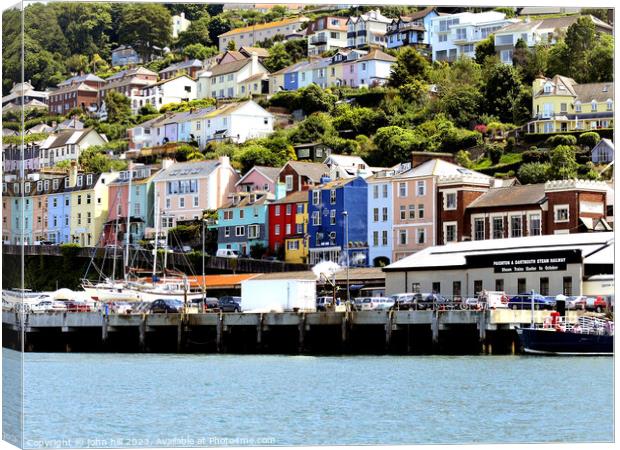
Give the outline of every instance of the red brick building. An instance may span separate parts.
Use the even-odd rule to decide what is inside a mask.
[[[92,74],[80,75],[68,79],[59,84],[57,90],[50,93],[48,97],[49,109],[50,113],[65,114],[72,109],[79,108],[85,111],[96,111],[100,103],[99,91],[104,84],[104,80]]]
[[[607,188],[604,182],[581,180],[558,180],[540,184],[499,187],[484,186],[483,180],[478,181],[464,177],[445,177],[438,182],[438,208],[441,212],[438,224],[439,244],[470,240],[502,239],[503,238],[597,231],[608,231],[612,228],[606,220],[607,204]]]

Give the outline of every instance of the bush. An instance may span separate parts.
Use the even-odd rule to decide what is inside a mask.
[[[545,182],[549,179],[549,175],[550,163],[545,163],[534,162],[530,163],[525,163],[519,168],[517,176],[522,184],[530,184],[541,183]]]
[[[505,152],[510,153],[512,153],[514,149],[515,143],[515,138],[511,136],[507,138],[506,143]]]
[[[470,169],[473,167],[473,162],[471,161],[470,154],[468,151],[464,150],[460,150],[456,153],[455,158],[455,160],[457,164],[463,167]]]
[[[579,135],[578,142],[580,145],[586,147],[591,150],[601,139],[599,134],[595,132],[586,132]]]
[[[262,258],[262,256],[266,254],[267,248],[266,246],[260,243],[251,246],[250,249],[250,254],[251,258],[258,259]]]
[[[501,145],[496,144],[492,144],[487,146],[486,151],[488,157],[491,161],[493,165],[495,165],[499,163],[504,152],[504,150]]]
[[[529,150],[522,153],[523,161],[524,163],[528,163],[549,162],[549,156],[547,152],[539,150]]]
[[[564,145],[573,146],[577,144],[577,140],[575,136],[570,135],[558,134],[560,135],[555,135],[548,138],[545,143],[549,148],[553,148],[559,145]]]

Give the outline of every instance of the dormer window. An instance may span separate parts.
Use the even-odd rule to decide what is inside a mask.
[[[551,93],[552,89],[552,84],[550,83],[546,83],[544,86],[544,93],[547,94]]]
[[[44,183],[44,189],[45,191],[49,190],[49,180],[45,180]]]
[[[581,103],[580,101],[576,101],[575,104],[575,111],[579,113],[580,112],[582,111],[581,107]]]
[[[25,183],[24,188],[24,193],[30,193],[31,187],[30,183]]]
[[[607,111],[612,111],[613,109],[613,102],[610,98],[609,101],[608,99],[606,103],[607,105]]]
[[[20,190],[20,186],[19,183],[14,183],[14,189],[13,187],[14,193],[19,194]]]
[[[93,176],[94,175],[91,174],[87,175],[87,183],[86,181],[87,185],[88,185],[92,184],[93,180]]]
[[[64,187],[67,188],[69,187],[69,178],[65,178],[64,183]]]
[[[53,189],[56,190],[58,189],[59,185],[59,179],[54,179],[53,182]]]
[[[43,182],[39,181],[37,183],[37,191],[41,191],[42,189],[42,183]]]
[[[80,187],[82,186],[82,175],[81,175],[77,177],[77,186]]]
[[[597,102],[594,100],[592,100],[591,105],[591,111],[593,112],[597,112]]]

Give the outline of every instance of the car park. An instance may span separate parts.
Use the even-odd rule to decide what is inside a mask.
[[[241,305],[241,297],[233,296],[224,296],[219,298],[219,307],[220,311],[225,312],[239,312],[242,310]]]
[[[180,300],[168,299],[157,299],[151,304],[150,313],[177,313],[181,312],[183,308],[183,304]]]

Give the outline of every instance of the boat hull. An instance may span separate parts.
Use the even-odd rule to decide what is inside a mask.
[[[613,355],[613,335],[605,335],[565,332],[561,332],[550,329],[540,329],[518,328],[517,332],[525,353],[551,355],[578,355],[609,356]]]

